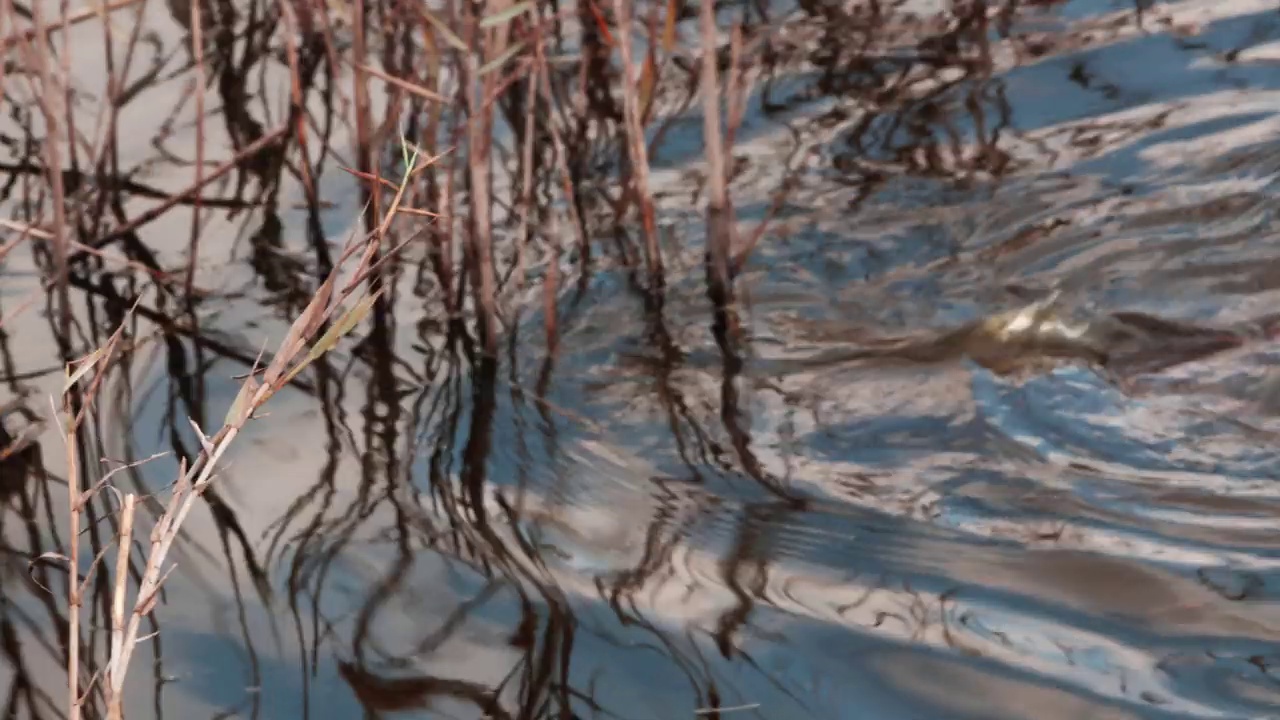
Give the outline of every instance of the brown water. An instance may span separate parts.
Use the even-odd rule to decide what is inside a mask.
[[[1280,718],[1280,427],[1272,387],[1280,271],[1275,196],[1280,178],[1280,23],[1273,3],[1190,0],[1141,7],[1080,0],[1034,7],[989,8],[984,44],[947,30],[973,21],[973,6],[798,3],[721,9],[770,28],[773,65],[758,67],[735,151],[734,204],[743,235],[771,221],[737,284],[744,340],[736,357],[718,345],[702,274],[701,119],[676,90],[660,99],[651,179],[668,256],[668,285],[660,306],[638,291],[604,223],[594,227],[595,265],[588,274],[566,258],[555,352],[546,347],[541,289],[510,291],[501,358],[468,362],[421,243],[407,245],[393,282],[394,312],[380,331],[363,330],[272,402],[236,445],[214,494],[188,520],[176,570],[130,673],[129,718],[750,718],[879,719]],[[278,195],[257,197],[258,171],[235,171],[205,191],[242,208],[200,210],[197,331],[171,298],[131,328],[138,345],[103,390],[93,451],[116,460],[172,452],[117,479],[121,488],[161,491],[197,441],[185,417],[216,428],[258,348],[276,345],[361,213],[350,124],[336,122],[315,183],[324,205],[308,204],[298,172],[275,167]],[[0,518],[0,693],[6,718],[58,718],[65,703],[64,596],[45,593],[35,579],[65,588],[56,567],[28,572],[30,558],[65,547],[65,457],[57,433],[35,428],[33,449],[3,463]],[[196,130],[181,3],[150,2],[116,11],[116,43],[137,26],[136,93],[121,108],[118,156],[136,181],[171,193],[191,183]],[[239,2],[235,63],[212,64],[204,127],[211,167],[282,120],[289,66],[267,26],[271,3]],[[45,417],[62,382],[60,353],[38,290],[43,246],[32,242],[5,257],[0,288],[2,393]],[[1063,323],[1108,329],[1105,363],[1088,353],[1006,364],[1006,344],[982,351],[961,330],[1054,291]],[[109,263],[80,274],[73,356],[106,337],[143,279]],[[193,216],[181,205],[136,233],[161,268],[185,267]],[[70,64],[78,87],[101,91],[107,83],[101,27],[75,25]],[[24,171],[17,141],[8,144],[6,205],[17,219],[42,177]],[[8,76],[6,132],[19,139],[32,89]],[[104,657],[102,593],[89,603],[88,657]],[[597,174],[607,185],[617,154],[599,141]],[[134,192],[120,210],[134,219],[157,201]],[[110,525],[98,522],[85,545],[110,541]],[[696,38],[694,5],[680,33]]]

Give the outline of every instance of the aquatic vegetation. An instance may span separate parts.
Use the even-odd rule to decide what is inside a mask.
[[[0,205],[0,698],[12,717],[684,717],[693,716],[948,718],[1260,717],[1278,702],[1271,669],[1275,450],[1276,247],[1271,208],[1277,174],[1275,73],[1268,60],[1274,8],[1249,1],[1108,7],[1092,3],[773,2],[434,0],[120,0],[79,4],[7,0],[0,7]]]

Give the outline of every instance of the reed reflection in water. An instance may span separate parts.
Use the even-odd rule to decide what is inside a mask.
[[[332,273],[371,300],[356,328],[288,381],[237,439],[180,533],[124,688],[128,717],[1264,718],[1276,714],[1277,575],[1274,386],[1277,264],[1271,206],[1277,171],[1274,7],[1245,0],[1111,7],[1096,3],[668,2],[459,3],[121,0],[109,3],[6,3],[2,37],[0,370],[5,408],[0,459],[0,690],[6,718],[55,718],[67,714],[68,665],[78,665],[84,717],[106,716],[115,577],[136,591],[178,472],[207,453],[190,421],[213,436],[256,364],[265,366]],[[117,558],[120,493],[89,494],[75,526],[66,515],[69,479],[82,489],[106,483],[141,502],[123,564]],[[86,413],[67,454],[50,395]],[[63,366],[113,342],[100,369],[68,387]],[[74,543],[86,582],[73,626],[65,561]],[[364,238],[358,263],[340,263],[349,238]]]

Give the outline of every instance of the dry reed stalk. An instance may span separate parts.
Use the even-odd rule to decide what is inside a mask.
[[[7,255],[30,236],[30,233],[23,232],[13,239],[0,246],[0,262],[2,262]]]
[[[124,720],[123,691],[129,663],[138,644],[140,623],[157,605],[160,590],[173,567],[165,564],[183,523],[198,499],[213,482],[218,463],[253,414],[309,364],[327,352],[369,314],[380,293],[365,296],[333,320],[334,313],[360,288],[368,275],[376,270],[376,248],[386,234],[412,175],[419,170],[417,152],[413,153],[386,218],[360,242],[350,242],[307,306],[290,327],[275,356],[258,377],[256,364],[245,380],[219,431],[210,437],[192,420],[201,448],[190,467],[183,461],[169,500],[150,533],[145,565],[131,608],[127,600],[127,581],[132,528],[137,500],[133,493],[123,497],[111,609],[111,638],[106,687],[109,720]],[[76,455],[78,430],[103,381],[126,326],[122,323],[104,346],[80,360],[72,373],[70,366],[64,390],[64,439],[67,450],[68,506],[72,542],[66,559],[72,570],[69,592],[68,665],[68,715],[77,720],[82,716],[83,697],[80,693],[79,605],[92,571],[79,583],[79,553],[80,511],[91,496],[106,485],[116,468],[93,487],[83,490]],[[359,254],[352,281],[336,289],[337,278],[350,257]],[[91,385],[81,392],[78,384],[91,369],[96,371]],[[83,397],[78,412],[73,409],[75,397]]]
[[[65,117],[68,109],[60,105],[66,98],[62,78],[55,77],[47,62],[54,55],[48,41],[49,32],[43,18],[41,4],[33,5],[32,14],[35,26],[34,43],[22,43],[27,67],[35,70],[40,83],[31,88],[45,121],[46,135],[41,147],[48,179],[53,210],[50,245],[54,262],[54,274],[50,279],[56,294],[58,310],[54,317],[63,337],[69,337],[70,315],[70,302],[67,285],[69,261],[64,182],[62,171],[59,131],[61,119]],[[17,16],[10,0],[4,0],[4,17],[10,21]]]
[[[195,187],[204,187],[205,135],[205,94],[207,85],[204,64],[203,19],[200,0],[190,2],[191,14],[191,39],[195,78],[196,134],[195,161]],[[184,290],[189,302],[193,302],[193,294],[199,250],[201,204],[201,193],[196,193],[192,207],[191,227],[188,252],[188,266],[185,279]],[[192,321],[196,319],[195,313],[191,313]],[[306,163],[301,163],[305,173]],[[294,60],[293,54],[289,60]]]
[[[81,586],[79,573],[80,561],[79,553],[80,511],[78,500],[81,492],[76,451],[77,427],[71,423],[64,434],[67,468],[69,528],[70,545],[68,553],[69,576],[68,583],[68,610],[67,661],[68,720],[80,720],[82,710],[79,689],[80,663],[79,655],[80,641],[79,613],[81,601]]]
[[[107,13],[136,4],[146,0],[115,0],[106,3],[67,14],[55,23],[43,25],[46,39],[48,34],[91,19],[100,18]],[[34,40],[39,30],[33,27],[19,32],[12,32],[0,39],[0,52],[6,51],[17,45]],[[6,20],[15,16],[6,14]]]
[[[731,40],[731,57],[730,76],[727,89],[727,102],[729,113],[726,147],[731,148],[734,142],[744,114],[750,86],[742,69],[743,42],[741,25],[735,23]],[[741,272],[751,254],[788,197],[790,190],[790,183],[784,182],[782,187],[774,194],[772,200],[763,217],[747,237],[746,242],[736,243],[730,267],[730,273],[734,276]]]
[[[581,269],[584,274],[591,259],[589,239],[577,210],[576,193],[571,174],[567,165],[567,150],[558,126],[551,111],[554,106],[554,101],[550,86],[549,71],[544,45],[540,35],[535,40],[535,63],[536,79],[540,93],[548,110],[548,118],[546,125],[551,136],[557,169],[559,174],[567,212],[578,242]]]
[[[69,366],[63,392],[63,421],[61,431],[66,453],[68,497],[68,514],[70,545],[65,560],[68,566],[68,628],[67,632],[68,720],[77,720],[83,715],[83,702],[93,684],[86,688],[83,696],[80,692],[80,607],[84,593],[101,554],[94,561],[82,583],[80,579],[80,553],[79,549],[80,515],[83,507],[102,485],[101,481],[90,489],[81,489],[80,465],[77,460],[78,430],[102,383],[103,374],[99,373],[87,389],[80,393],[77,383],[93,366],[110,364],[125,328],[123,322],[103,346],[93,351],[76,363],[79,367],[72,373]],[[45,556],[57,555],[47,552]]]
[[[0,316],[0,328],[4,328],[9,322],[31,307],[45,292],[43,288],[37,287],[24,296],[15,308]]]
[[[124,497],[112,606],[112,636],[107,678],[108,717],[112,720],[123,719],[123,688],[130,660],[137,646],[142,619],[150,614],[158,601],[160,589],[174,568],[165,564],[182,525],[197,500],[213,481],[218,463],[253,414],[298,373],[330,349],[370,312],[377,295],[366,296],[343,313],[318,340],[318,332],[360,285],[356,281],[335,292],[335,285],[340,269],[358,249],[366,248],[356,269],[357,276],[363,275],[371,256],[367,249],[379,241],[375,232],[362,243],[349,243],[335,267],[289,330],[272,362],[263,370],[261,382],[251,371],[224,420],[223,427],[210,438],[194,421],[190,421],[202,447],[190,468],[184,462],[167,505],[150,533],[145,568],[126,622],[126,583],[131,529],[136,498],[130,493]],[[73,415],[69,393],[63,408],[69,418],[66,431],[70,518],[72,537],[69,564],[78,569],[79,553],[76,539],[80,525],[80,511],[89,494],[103,486],[107,478],[90,491],[82,491],[75,454],[77,431],[87,405]],[[69,703],[71,717],[80,717],[78,632],[76,609],[84,586],[75,581],[68,600],[72,603],[71,656],[76,665],[69,667]],[[106,372],[114,347],[123,332],[123,323],[104,349],[91,353],[68,379],[68,392],[90,368],[97,368],[93,384],[84,395],[91,401]]]
[[[709,197],[707,212],[708,280],[717,304],[725,304],[732,297],[732,282],[730,262],[732,239],[732,211],[728,197],[724,139],[721,133],[720,98],[716,63],[717,47],[714,3],[704,1],[700,8],[700,22],[702,53],[700,82],[703,105],[705,151],[708,164],[707,178]]]
[[[102,33],[104,63],[107,73],[105,102],[99,103],[94,121],[93,140],[86,149],[92,160],[92,166],[104,176],[108,175],[118,162],[115,151],[119,146],[119,116],[125,105],[128,88],[126,82],[146,25],[144,21],[145,3],[138,3],[131,8],[133,16],[123,54],[123,67],[116,68],[116,59],[114,24],[104,8],[99,4],[99,21]],[[97,234],[106,215],[109,193],[101,192],[97,194],[94,208],[88,215],[94,219],[88,234]],[[154,278],[167,282],[168,276],[142,264],[136,263]],[[72,247],[79,251],[84,247],[73,243]],[[78,251],[76,258],[84,257]]]
[[[376,176],[377,172],[371,157],[372,122],[368,92],[367,78],[363,69],[367,55],[365,18],[366,12],[364,0],[355,0],[352,7],[352,38],[355,61],[353,65],[352,82],[355,111],[357,168],[362,172]],[[381,220],[380,193],[375,189],[371,190],[369,198],[371,213],[365,216],[366,225],[370,230]]]
[[[58,53],[60,74],[59,88],[62,92],[62,107],[69,166],[77,166],[76,150],[78,133],[77,134],[73,94],[71,84],[71,70],[72,56],[75,51],[70,38],[71,24],[66,22],[70,4],[65,1],[59,4],[60,16],[59,27],[62,45],[61,52]],[[51,51],[52,43],[47,36],[45,42]]]
[[[396,77],[371,65],[360,63],[360,69],[365,73],[396,87],[426,100],[434,102],[450,102],[447,98],[418,84],[412,83],[404,79]]]
[[[504,54],[507,44],[506,25],[500,25],[486,33],[480,26],[481,18],[472,14],[471,5],[466,3],[472,48],[464,54],[468,149],[468,177],[470,189],[470,248],[473,297],[475,301],[483,350],[487,356],[496,357],[498,350],[497,314],[495,305],[497,286],[492,256],[492,204],[489,167],[492,118],[492,106],[489,100],[494,88],[493,73],[480,77],[481,59],[486,67],[489,61]],[[494,0],[495,15],[506,9],[507,0]]]
[[[631,79],[633,69],[631,0],[613,0],[618,28],[616,41],[620,51],[623,69],[622,91],[624,104],[625,134],[631,169],[631,190],[641,211],[646,259],[653,287],[658,288],[664,284],[662,255],[657,240],[653,203],[649,190],[649,164],[643,128],[640,117],[641,110],[636,85]]]
[[[150,275],[160,281],[168,280],[169,274],[156,270],[138,262],[112,255],[73,240],[68,240],[68,246],[80,253],[94,256],[106,262],[113,263]],[[3,250],[0,250],[0,260],[15,245],[28,237],[33,238],[46,242],[51,242],[55,235],[48,231],[5,218],[0,218],[0,226],[20,233],[20,237],[5,245]]]
[[[455,275],[454,262],[455,252],[455,219],[452,213],[453,203],[453,189],[455,170],[458,164],[455,157],[451,157],[445,164],[443,181],[439,182],[438,193],[439,208],[445,212],[442,232],[438,235],[432,249],[439,265],[438,271],[446,314],[452,320],[460,315],[460,291],[455,291],[454,283]]]
[[[53,208],[49,242],[54,265],[50,280],[56,297],[54,320],[61,337],[70,337],[71,312],[68,288],[68,242],[59,132],[60,122],[70,109],[58,106],[66,100],[65,86],[49,68],[49,58],[54,57],[49,42],[51,31],[45,22],[40,2],[32,7],[33,28],[16,36],[27,68],[35,72],[39,84],[32,83],[31,92],[44,118],[46,134],[41,145]],[[78,506],[81,479],[74,469],[76,445],[68,441],[66,449],[68,465],[68,509],[71,516],[69,530],[72,540],[68,559],[68,625],[66,638],[67,656],[67,708],[69,720],[80,720],[82,709],[80,690],[80,614],[82,587],[79,581],[80,554],[77,541],[80,530]],[[2,17],[11,27],[18,16],[11,0],[4,0]]]
[[[121,88],[120,75],[114,71],[114,36],[111,23],[105,8],[99,4],[97,16],[102,34],[104,62],[106,72],[106,96],[109,101],[98,104],[92,135],[94,139],[91,145],[90,152],[96,166],[105,159],[105,150],[114,125],[104,130],[104,119],[109,117],[114,120]]]
[[[127,666],[119,662],[122,657],[126,630],[125,621],[125,610],[129,561],[136,504],[136,496],[132,492],[125,495],[121,511],[117,558],[114,571],[115,581],[112,600],[110,657],[107,679],[108,720],[123,720],[123,685]]]
[[[728,198],[726,182],[725,154],[724,142],[721,131],[720,102],[717,70],[714,3],[700,3],[700,25],[702,49],[700,84],[703,106],[705,151],[708,164],[708,179],[710,202],[712,207],[723,209],[727,206]]]
[[[517,288],[522,289],[526,283],[526,259],[525,255],[529,229],[529,216],[533,203],[533,137],[536,130],[536,121],[537,89],[539,81],[538,68],[532,64],[528,69],[526,81],[525,114],[523,130],[524,138],[521,157],[522,172],[521,183],[521,201],[520,220],[516,251],[516,268]]]

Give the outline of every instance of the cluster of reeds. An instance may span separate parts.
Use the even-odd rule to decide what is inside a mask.
[[[541,304],[548,355],[538,385],[548,383],[563,319],[562,289],[578,286],[600,265],[620,269],[647,313],[647,333],[665,362],[682,354],[662,321],[663,298],[679,243],[663,237],[650,162],[674,121],[691,110],[702,118],[701,194],[706,206],[702,263],[724,369],[717,413],[741,470],[783,498],[791,496],[756,460],[737,397],[742,362],[735,310],[735,279],[789,191],[789,168],[757,225],[741,231],[731,195],[735,142],[751,95],[782,113],[790,103],[767,77],[792,58],[814,71],[816,93],[836,97],[849,108],[848,164],[856,201],[892,172],[1003,171],[1010,159],[994,147],[1010,114],[996,83],[970,83],[965,101],[984,151],[965,156],[958,140],[931,139],[946,94],[990,70],[990,25],[1005,34],[1017,3],[1007,3],[993,16],[986,3],[959,3],[945,22],[922,26],[911,10],[895,18],[896,3],[803,3],[783,35],[768,4],[669,0],[89,0],[84,7],[44,1],[0,0],[0,83],[3,139],[0,262],[25,246],[44,278],[13,308],[0,308],[0,331],[7,333],[21,314],[46,297],[51,335],[67,375],[51,387],[65,449],[69,541],[43,557],[69,566],[66,614],[55,615],[69,680],[66,703],[72,715],[123,714],[121,692],[131,656],[160,600],[182,524],[202,501],[221,531],[244,537],[214,481],[218,463],[256,409],[287,385],[319,396],[336,381],[323,355],[367,316],[364,344],[376,377],[390,379],[396,310],[424,311],[447,338],[446,352],[468,362],[476,378],[461,483],[479,498],[493,417],[495,358],[526,305]],[[132,492],[116,488],[137,462],[105,462],[97,414],[105,387],[124,383],[137,348],[157,336],[174,380],[168,413],[195,428],[198,448],[170,432],[180,475],[147,505],[140,480]],[[225,228],[240,219],[256,277],[286,333],[272,356],[219,339],[199,310],[221,302],[207,256],[239,240],[206,231],[215,216]],[[336,174],[358,199],[362,227],[335,257],[324,221]],[[231,410],[208,412],[201,381],[210,356],[248,370]],[[140,106],[162,119],[149,143],[160,160],[144,162],[121,150],[139,130],[126,124]],[[291,190],[300,193],[302,250],[287,247],[282,228]],[[178,190],[147,181],[147,170],[159,165],[182,171]],[[402,397],[394,381],[378,381],[369,395],[390,406]],[[694,423],[664,384],[673,428]],[[564,670],[551,653],[528,675],[541,680]],[[165,32],[175,45],[150,67],[144,57]],[[174,248],[169,218],[189,218],[190,233]],[[916,53],[885,54],[893,34],[906,36]],[[83,68],[103,71],[101,86],[74,79]],[[56,586],[42,560],[30,572],[43,586]],[[414,297],[398,297],[397,277],[413,276]],[[93,627],[110,628],[108,648],[99,652]],[[181,88],[149,96],[171,74]],[[485,523],[466,542],[482,545]],[[492,699],[470,687],[489,713]],[[614,595],[636,586],[624,577]],[[962,70],[938,81],[941,67]]]
[[[194,137],[191,184],[174,193],[147,186],[122,170],[120,114],[140,88],[134,84],[147,0],[113,0],[85,8],[2,0],[0,84],[29,140],[27,156],[10,167],[5,197],[12,210],[0,259],[26,242],[43,273],[53,327],[67,372],[54,412],[65,446],[69,533],[66,553],[45,553],[70,567],[66,596],[67,709],[75,719],[100,696],[111,718],[123,717],[123,683],[144,622],[160,599],[178,532],[200,498],[210,498],[219,460],[253,414],[370,314],[377,334],[388,310],[384,279],[399,271],[397,251],[415,242],[424,246],[438,290],[440,316],[460,329],[466,355],[496,356],[504,318],[516,313],[531,272],[539,274],[549,347],[555,347],[558,292],[572,257],[584,272],[597,257],[591,239],[607,230],[590,218],[611,207],[616,262],[637,265],[637,289],[659,302],[666,281],[649,175],[649,134],[663,90],[693,44],[704,119],[707,189],[707,283],[729,347],[734,276],[761,232],[737,243],[725,160],[744,107],[743,32],[735,25],[723,44],[714,3],[697,3],[697,32],[681,44],[677,30],[690,7],[676,0],[585,0],[575,3],[360,0],[332,3],[310,0],[169,3],[186,34]],[[207,215],[275,204],[285,172],[296,178],[313,213],[322,203],[318,179],[331,155],[335,123],[352,127],[349,172],[361,185],[364,229],[335,260],[317,238],[315,286],[301,290],[290,330],[266,361],[201,334],[197,314],[201,249],[219,241],[201,232]],[[93,448],[82,433],[114,364],[133,350],[139,316],[165,333],[252,365],[237,399],[215,433],[190,420],[201,446],[183,461],[144,537],[139,536],[138,494],[116,490],[113,479],[134,464],[117,464],[103,475],[86,466]],[[104,500],[116,535],[106,668],[87,673],[81,607],[111,544],[97,544],[87,564],[79,539],[99,520],[81,520],[90,502]],[[268,128],[247,111],[245,56],[281,50],[290,80],[285,118]],[[179,209],[191,213],[186,268],[166,268],[141,238],[146,226]],[[105,341],[87,342],[72,294],[77,291],[107,300],[117,324]],[[74,48],[70,32],[89,23],[101,27],[102,58]],[[76,63],[103,63],[107,87],[77,87]],[[231,147],[211,145],[207,137],[213,122],[222,125]],[[130,194],[157,201],[139,213],[121,201]],[[236,197],[220,198],[209,192],[238,177]],[[495,166],[509,163],[509,186],[495,187]],[[103,273],[129,283],[124,293],[93,278]],[[0,318],[0,326],[39,299],[37,293]],[[259,196],[243,198],[246,177],[260,183]],[[602,156],[618,176],[595,177]],[[639,218],[638,239],[627,233],[628,218]],[[511,137],[515,155],[494,152]],[[151,303],[137,278],[156,290]],[[102,101],[86,110],[86,93]],[[566,226],[577,242],[561,242]]]
[[[71,538],[80,536],[80,519],[86,502],[105,489],[111,489],[119,498],[119,524],[111,606],[109,659],[103,678],[108,715],[113,720],[124,717],[123,690],[129,663],[140,637],[141,624],[158,602],[162,585],[174,566],[166,562],[187,516],[215,478],[218,462],[256,411],[316,359],[330,350],[369,314],[379,294],[367,294],[350,304],[345,302],[363,291],[368,275],[378,270],[372,261],[377,249],[377,234],[346,246],[338,266],[359,251],[355,278],[337,288],[337,269],[322,283],[302,314],[296,319],[271,360],[262,368],[254,367],[216,432],[209,436],[194,420],[190,421],[202,447],[190,467],[184,462],[143,548],[144,566],[130,601],[129,573],[138,496],[133,492],[118,493],[109,483],[114,475],[130,466],[117,466],[87,488],[82,481],[77,455],[77,434],[120,347],[124,325],[101,347],[68,366],[61,411],[55,406],[67,455],[68,511]],[[80,638],[79,609],[102,553],[94,557],[82,581],[77,576],[81,563],[79,543],[72,541],[67,556],[56,556],[76,570],[68,590],[68,637]],[[78,643],[68,643],[68,715],[77,718],[97,676],[81,689]]]

